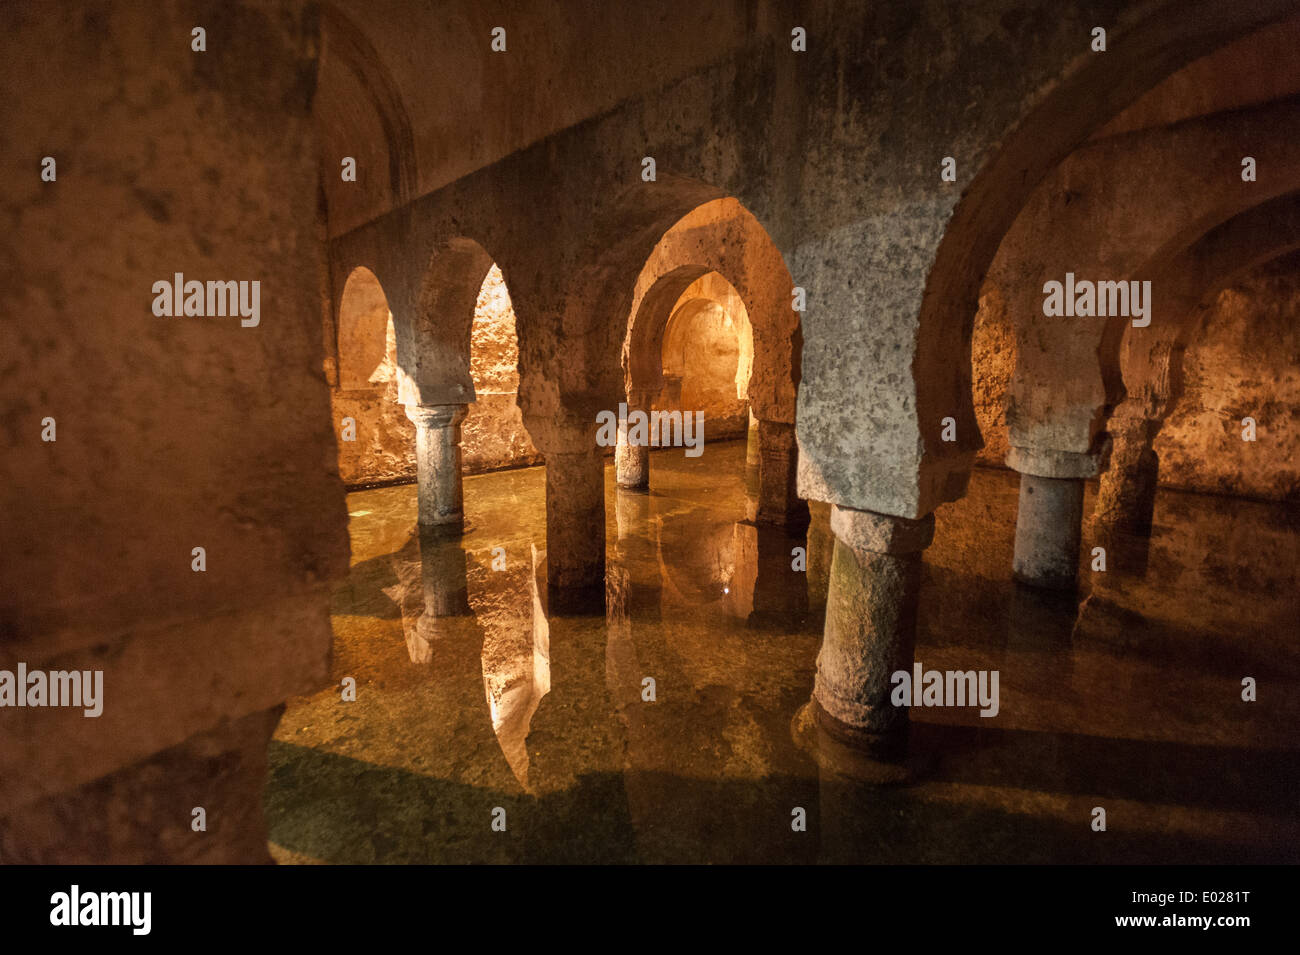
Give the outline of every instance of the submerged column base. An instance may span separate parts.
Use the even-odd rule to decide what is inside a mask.
[[[894,757],[905,751],[908,718],[907,707],[895,707],[890,700],[892,674],[899,670],[912,671],[922,552],[933,539],[933,515],[914,520],[834,506],[830,524],[835,537],[822,647],[819,653],[813,697],[818,724],[844,743]]]
[[[616,481],[619,487],[636,490],[649,489],[649,445],[644,443],[629,444],[626,419],[620,420],[615,453],[615,469]],[[636,389],[629,392],[627,398],[627,410],[629,417],[635,410],[650,414],[656,391],[647,389]]]
[[[604,460],[595,447],[588,451],[553,453],[546,456],[547,591],[549,612],[564,613],[603,612],[605,591],[605,533]]]

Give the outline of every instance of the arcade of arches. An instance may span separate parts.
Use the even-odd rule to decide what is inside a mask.
[[[0,668],[103,670],[104,714],[0,708],[0,861],[195,862],[1297,862],[1300,587],[1300,13],[1285,1],[1102,3],[1032,0],[906,5],[672,3],[673,42],[655,13],[585,1],[445,9],[291,0],[207,5],[209,52],[173,49],[191,14],[119,10],[72,25],[35,5],[0,34],[6,63],[43,55],[44,87],[4,106],[5,129],[60,159],[57,184],[13,167],[2,322],[5,524],[0,533]],[[261,321],[148,314],[150,283],[173,276],[261,280]],[[127,83],[86,133],[84,83]],[[110,37],[130,68],[78,57],[75,38]],[[616,440],[600,440],[600,414],[622,412]],[[971,698],[951,699],[952,674],[972,673]],[[114,225],[103,236],[78,211],[92,206]],[[1064,312],[1047,307],[1051,282],[1066,288]],[[260,50],[255,77],[239,57]]]

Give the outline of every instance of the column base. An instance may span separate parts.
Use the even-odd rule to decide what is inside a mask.
[[[1078,581],[1077,574],[1072,576],[1058,575],[1043,575],[1035,576],[1013,568],[1012,579],[1016,584],[1033,589],[1065,594],[1078,590]]]
[[[909,753],[907,723],[895,734],[871,734],[840,722],[825,712],[815,700],[811,700],[797,711],[791,722],[791,737],[796,747],[808,754],[818,765],[823,773],[873,785],[887,786],[911,783],[916,776]]]
[[[813,700],[835,723],[857,731],[844,739],[879,750],[885,740],[896,738],[908,720],[908,707],[892,705],[892,674],[900,669],[911,672],[921,571],[921,552],[932,540],[934,523],[932,514],[918,521],[834,506],[830,525],[835,537],[822,646],[818,656]]]

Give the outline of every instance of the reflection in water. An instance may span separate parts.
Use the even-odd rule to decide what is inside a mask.
[[[278,731],[266,801],[274,840],[284,850],[328,861],[880,862],[1297,861],[1300,832],[1295,810],[1300,653],[1295,637],[1297,540],[1294,512],[1258,503],[1161,493],[1145,557],[1084,574],[1078,598],[1042,594],[1009,581],[1017,486],[1010,472],[976,471],[967,498],[942,508],[924,566],[916,654],[928,669],[998,669],[1002,694],[996,719],[962,709],[927,708],[913,712],[907,774],[901,781],[819,735],[807,716],[832,550],[827,508],[817,504],[805,538],[745,522],[745,445],[714,443],[699,462],[670,451],[654,454],[650,493],[608,487],[606,616],[546,615],[544,580],[544,476],[541,468],[468,477],[464,494],[471,528],[461,539],[414,533],[413,486],[351,495],[354,567],[334,600],[335,656],[331,679],[358,678],[358,702],[342,706],[333,687],[290,704]],[[1087,812],[1098,803],[1114,809],[1116,839],[1091,839]],[[1243,704],[1238,691],[1243,674],[1268,688],[1267,703]],[[496,805],[508,809],[509,832],[493,834],[485,822]],[[796,806],[807,814],[807,832],[789,826]],[[795,567],[797,547],[806,547],[806,571]]]
[[[635,709],[648,702],[642,670],[633,620],[660,621],[664,606],[718,616],[732,626],[774,630],[802,624],[809,608],[807,556],[797,560],[796,548],[808,549],[805,534],[790,535],[778,528],[737,519],[734,511],[620,488],[614,493],[614,536],[607,553],[605,664],[607,690],[620,707]],[[471,582],[465,538],[438,528],[421,528],[409,544],[392,557],[396,582],[383,590],[398,607],[410,661],[424,666],[432,662],[434,644],[470,618],[482,629],[482,672],[489,717],[504,756],[518,782],[530,792],[528,738],[533,717],[551,688],[550,627],[544,605],[545,582],[537,545],[529,541],[530,565],[507,559],[500,569],[485,555]]]
[[[492,669],[489,656],[484,653],[484,682],[493,728],[501,745],[502,750],[516,777],[524,787],[528,787],[528,754],[526,741],[531,720],[543,697],[551,690],[549,626],[542,604],[537,576],[538,556],[537,548],[534,544],[531,548],[531,571],[528,576],[530,592],[531,656],[524,656],[522,672],[513,668],[506,676]]]
[[[541,603],[537,578],[538,552],[535,545],[529,545],[529,562],[511,570],[509,557],[503,569],[492,569],[471,587],[468,574],[469,562],[460,533],[450,534],[443,528],[418,527],[416,549],[406,548],[393,557],[396,583],[384,590],[399,608],[410,662],[423,665],[432,663],[437,642],[452,635],[469,619],[482,628],[482,680],[489,717],[503,754],[516,778],[527,789],[529,760],[526,742],[530,722],[542,698],[550,691],[549,626]],[[505,588],[497,584],[497,577],[504,577]]]

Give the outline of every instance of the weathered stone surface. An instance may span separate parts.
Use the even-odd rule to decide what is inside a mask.
[[[500,268],[494,265],[484,282],[477,303],[471,334],[471,365],[476,397],[462,430],[465,468],[470,473],[540,463],[542,459],[525,427],[517,399],[519,383],[516,318]]]
[[[33,802],[0,817],[0,864],[57,865],[145,864],[271,864],[262,805],[267,771],[267,747],[284,707],[278,706],[218,725],[183,742],[78,788]],[[205,831],[194,831],[194,808],[203,808]]]
[[[1103,435],[1103,448],[1099,453],[1087,454],[1049,449],[1025,448],[1013,446],[1008,450],[1006,465],[1021,473],[1042,477],[1074,479],[1095,477],[1105,466],[1108,456],[1108,446]]]
[[[1134,509],[1139,498],[1147,503],[1137,510],[1149,511],[1151,487],[1120,488],[1118,482],[1158,480],[1160,484],[1183,489],[1278,500],[1294,497],[1300,484],[1296,462],[1300,457],[1300,385],[1296,376],[1295,303],[1300,292],[1300,260],[1291,254],[1252,272],[1193,312],[1186,348],[1175,355],[1178,393],[1170,396],[1169,370],[1154,359],[1126,365],[1125,386],[1130,396],[1107,422],[1114,441],[1098,502],[1098,518],[1140,524],[1150,523]],[[976,411],[986,445],[977,459],[983,464],[1060,477],[1071,476],[1065,468],[1030,464],[1022,448],[1013,462],[1005,425],[1007,389],[1016,351],[1014,337],[995,289],[986,288],[972,346]],[[1264,445],[1241,441],[1241,419],[1255,416]],[[1097,471],[1077,468],[1074,476],[1089,477]],[[1126,471],[1123,479],[1111,471]]]
[[[833,507],[831,511],[831,528],[837,539],[860,555],[868,553],[885,554],[916,554],[928,547],[933,538],[934,524],[933,514],[917,521],[839,507]]]
[[[706,440],[741,436],[748,429],[747,375],[742,379],[740,374],[752,368],[753,352],[752,335],[743,304],[729,284],[713,273],[696,281],[684,292],[674,310],[664,334],[663,353],[663,374],[681,380],[680,390],[670,402],[668,392],[662,392],[658,410],[689,412],[704,415]]]
[[[908,709],[891,705],[891,675],[899,669],[911,671],[921,571],[920,552],[889,554],[851,548],[836,536],[831,567],[823,643],[818,656],[814,698],[828,715],[843,724],[875,734],[899,733],[908,720]]]
[[[462,427],[462,446],[464,453],[464,465],[466,473],[478,473],[502,468],[526,466],[541,463],[542,456],[533,445],[514,394],[491,394],[479,393]]]
[[[364,267],[359,267],[350,274],[344,287],[339,310],[339,321],[336,346],[338,375],[337,388],[346,391],[370,388],[375,385],[381,385],[395,378],[396,341],[391,316],[383,290],[374,274]]]
[[[322,648],[321,632],[329,633],[328,586],[323,583],[312,591],[286,599],[152,625],[146,620],[124,636],[112,637],[86,629],[59,632],[54,639],[42,635],[4,646],[0,668],[13,671],[18,661],[48,669],[103,670],[103,712],[98,718],[86,718],[78,708],[4,708],[0,713],[5,732],[0,750],[0,806],[10,806],[82,784],[200,732],[224,720],[274,706],[292,695],[317,689],[327,677],[328,641]],[[46,647],[57,639],[67,641],[54,657]]]
[[[546,454],[548,564],[552,585],[592,589],[604,574],[604,475],[592,438],[594,411],[616,407],[639,351],[620,361],[630,318],[649,302],[668,321],[683,292],[713,270],[727,277],[745,303],[755,342],[747,400],[776,441],[761,448],[759,472],[780,474],[779,500],[791,500],[788,465],[797,446],[799,492],[841,506],[919,521],[961,493],[980,442],[971,395],[970,340],[980,286],[1013,222],[1032,220],[1015,264],[991,276],[1017,340],[1011,446],[1087,456],[1117,397],[1109,327],[1032,322],[1045,269],[1137,271],[1298,184],[1297,103],[1242,99],[1252,59],[1241,54],[1212,115],[1155,110],[1057,163],[1154,84],[1199,56],[1295,12],[1291,0],[921,3],[805,6],[808,51],[790,50],[788,10],[770,3],[672,1],[662,10],[577,0],[535,9],[507,1],[513,54],[499,58],[486,47],[484,14],[464,9],[436,23],[403,4],[195,1],[180,7],[99,6],[72,13],[39,3],[9,4],[1,15],[0,60],[18,94],[0,101],[9,230],[0,242],[0,478],[6,519],[0,526],[0,663],[104,660],[112,710],[92,725],[1,715],[0,798],[10,816],[125,769],[226,722],[264,712],[318,680],[330,646],[326,598],[348,563],[342,477],[385,481],[411,465],[396,408],[481,405],[469,435],[483,464]],[[871,724],[880,667],[907,657],[918,561],[837,544],[827,628],[827,711]],[[261,283],[262,323],[149,315],[150,287],[174,275]],[[1237,390],[1221,404],[1199,385],[1188,392],[1213,414],[1257,404],[1263,447],[1289,449],[1289,396],[1268,403],[1248,368],[1257,351],[1226,359],[1214,344],[1188,366],[1191,383],[1226,369]],[[1250,190],[1235,177],[1243,141],[1265,161]],[[1209,451],[1199,420],[1168,432],[1195,434],[1179,473]],[[582,681],[600,681],[599,652],[589,646],[573,659]],[[129,860],[155,851],[143,833],[110,851]],[[1112,44],[1104,57],[1086,50],[1088,30],[1102,21]],[[358,418],[358,447],[338,450],[341,416]],[[1282,463],[1258,480],[1274,494],[1295,480]],[[209,49],[196,55],[184,41],[197,18],[208,29]],[[60,179],[41,183],[36,159],[57,156]],[[718,402],[722,391],[670,392],[672,400]],[[1283,72],[1254,90],[1295,95]],[[1244,487],[1250,450],[1224,467]],[[44,416],[58,418],[58,442],[38,440]],[[340,180],[339,157],[357,159],[358,181]],[[476,313],[487,314],[477,364],[472,347]],[[1222,70],[1202,67],[1191,88],[1213,85]],[[478,691],[475,666],[464,665],[464,698]],[[937,165],[953,155],[958,181],[940,180]],[[807,291],[807,312],[790,309],[793,285]],[[207,549],[206,571],[190,570],[193,547]],[[645,155],[659,164],[652,182],[638,175]],[[546,57],[527,53],[536,36],[548,38]],[[357,275],[356,310],[340,315]],[[683,386],[698,354],[682,353]],[[951,416],[959,439],[939,437]]]
[[[343,418],[351,417],[356,423],[356,442],[338,441],[339,468],[342,480],[349,487],[414,479],[416,469],[415,430],[402,405],[395,401],[395,396],[373,390],[345,392],[335,390],[331,395],[332,414],[337,430],[341,431]]]
[[[807,525],[809,511],[807,504],[797,493],[797,440],[793,425],[763,420],[757,423],[757,488],[747,507],[749,519],[761,524],[785,525],[793,527]]]
[[[1200,331],[1184,356],[1184,394],[1155,439],[1154,449],[1159,461],[1161,483],[1180,488],[1277,500],[1293,500],[1300,496],[1300,333],[1300,259],[1292,256],[1220,295],[1203,318]],[[1242,440],[1242,418],[1253,417],[1258,425],[1256,442]]]
[[[1300,180],[1300,146],[1288,131],[1300,121],[1300,99],[1292,99],[1096,141],[1075,152],[1036,189],[997,252],[988,281],[1001,290],[1017,330],[1017,360],[1007,412],[1012,446],[1092,453],[1110,407],[1117,399],[1119,372],[1112,343],[1125,334],[1154,334],[1152,327],[1132,328],[1130,316],[1044,316],[1044,284],[1073,274],[1078,281],[1153,282],[1145,317],[1156,328],[1183,320],[1183,305],[1158,278],[1162,259],[1225,220],[1293,189]],[[1243,143],[1250,143],[1250,152],[1268,156],[1271,175],[1244,187],[1240,176]]]
[[[1017,355],[1015,328],[1006,308],[1005,298],[997,287],[987,284],[982,291],[972,337],[972,395],[977,423],[983,439],[983,446],[977,454],[976,461],[983,466],[1003,467],[1009,448],[1007,424],[1007,401]]]
[[[96,720],[51,709],[0,711],[0,804],[12,819],[37,799],[51,798],[318,685],[330,652],[327,591],[347,570],[346,514],[329,412],[320,330],[321,239],[311,107],[319,44],[316,18],[306,3],[274,4],[104,6],[70,12],[39,4],[10,5],[2,16],[0,62],[22,92],[0,100],[0,123],[10,144],[2,160],[8,228],[0,242],[0,378],[0,491],[6,516],[0,527],[0,667],[86,666],[104,671],[104,714]],[[32,843],[15,843],[29,823],[13,823],[4,842],[13,852],[66,861],[79,851],[104,862],[173,856],[149,809],[130,819],[144,791],[166,791],[166,772],[155,771],[126,794],[72,797],[77,813],[33,809]],[[240,316],[155,316],[154,284],[181,272],[187,280],[260,282],[260,322],[243,328]],[[237,848],[263,840],[255,798],[238,824],[224,823],[208,858],[249,857]],[[258,788],[259,770],[205,780],[214,807]],[[197,18],[208,30],[208,51],[192,53],[188,38]],[[56,157],[57,181],[40,181],[39,158]],[[59,826],[76,832],[82,816],[92,828],[60,848]],[[41,442],[42,417],[57,421],[57,441]],[[194,547],[206,550],[206,571],[192,570]],[[188,828],[188,806],[175,827]]]
[[[1158,458],[1151,446],[1152,435],[1160,426],[1143,414],[1127,414],[1117,413],[1109,423],[1114,442],[1109,465],[1102,474],[1093,519],[1099,530],[1107,534],[1111,529],[1140,536],[1149,534],[1159,476]],[[1119,411],[1124,412],[1127,402]]]

